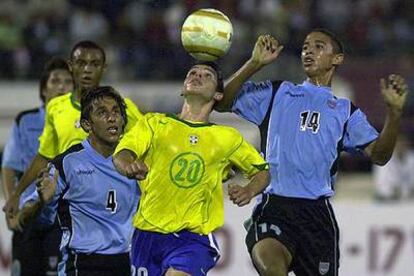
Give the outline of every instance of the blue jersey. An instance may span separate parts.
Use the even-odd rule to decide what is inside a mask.
[[[300,85],[296,85],[290,82],[276,82],[266,81],[261,83],[246,82],[235,100],[233,104],[232,111],[259,126],[262,138],[262,152],[266,155],[266,159],[270,166],[271,182],[266,191],[281,196],[314,199],[321,197],[328,197],[334,194],[333,186],[337,169],[337,163],[341,150],[353,153],[362,152],[365,147],[378,137],[378,132],[369,124],[364,113],[352,104],[351,100],[335,97],[329,87],[318,87],[306,81]]]
[[[38,152],[39,145],[39,141],[38,139],[42,132],[44,127],[45,111],[43,107],[41,107],[21,112],[18,114],[12,127],[10,135],[4,148],[2,163],[2,167],[9,168],[14,170],[21,174],[28,168],[32,160]],[[30,185],[23,193],[21,196],[21,202],[25,201],[26,197],[35,191],[35,185]]]
[[[117,172],[112,162],[112,156],[105,158],[94,150],[86,139],[82,143],[73,146],[52,161],[53,167],[52,174],[59,170],[58,184],[53,200],[42,208],[39,219],[44,223],[52,224],[57,213],[63,233],[61,246],[64,257],[67,249],[75,253],[119,254],[130,251],[130,242],[133,230],[132,217],[136,211],[139,198],[139,190],[137,181],[124,177]],[[33,199],[37,199],[37,194],[33,193]]]

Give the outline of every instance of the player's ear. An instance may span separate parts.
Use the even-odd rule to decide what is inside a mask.
[[[89,121],[85,119],[81,119],[80,123],[83,130],[88,133],[91,131],[91,125]]]
[[[215,101],[220,101],[222,100],[224,95],[222,94],[224,93],[219,92],[215,92],[215,95],[213,97]]]
[[[341,65],[343,63],[344,59],[344,54],[340,53],[341,54],[336,54],[333,59],[333,65],[336,66]]]

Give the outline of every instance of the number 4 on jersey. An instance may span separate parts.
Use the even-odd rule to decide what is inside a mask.
[[[117,208],[116,193],[116,191],[114,190],[110,190],[108,191],[107,202],[106,209],[111,211],[111,213],[115,213]]]
[[[311,114],[310,111],[305,111],[300,113],[300,129],[301,131],[305,131],[310,128],[315,135],[318,131],[320,126],[320,113],[315,111],[314,110]]]

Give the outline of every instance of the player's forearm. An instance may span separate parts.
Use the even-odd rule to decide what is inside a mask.
[[[16,171],[13,169],[5,167],[3,167],[2,170],[2,183],[5,197],[6,201],[9,199],[12,194],[14,190],[15,183],[17,178],[16,175]]]
[[[229,78],[226,81],[224,89],[224,95],[223,99],[216,104],[215,109],[220,112],[224,112],[230,110],[233,102],[239,91],[244,83],[254,74],[261,69],[261,65],[255,62],[250,59],[236,72]]]
[[[263,191],[268,185],[270,181],[270,175],[268,170],[263,170],[265,171],[261,171],[255,174],[250,181],[246,186],[253,194],[253,196],[255,196]]]
[[[369,149],[368,154],[374,163],[382,166],[386,164],[390,159],[392,155],[396,142],[399,130],[401,115],[402,112],[403,111],[389,108],[387,114],[384,126],[377,140],[373,143]]]
[[[113,162],[115,167],[119,173],[125,176],[127,175],[127,174],[126,170],[129,165],[135,161],[136,157],[136,156],[132,151],[128,150],[121,150],[121,151],[113,156]]]
[[[24,173],[17,186],[14,193],[15,194],[20,196],[26,189],[29,185],[35,181],[37,177],[41,170],[47,167],[48,161],[47,159],[42,156],[38,154],[37,154],[32,161],[29,167]]]
[[[18,216],[19,220],[19,224],[23,227],[25,226],[35,219],[39,214],[44,204],[40,201],[35,201],[37,202],[31,202],[25,205],[21,211],[20,209]]]

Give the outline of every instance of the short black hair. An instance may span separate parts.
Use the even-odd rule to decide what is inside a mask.
[[[45,100],[45,95],[44,97],[43,92],[47,85],[48,80],[52,71],[57,70],[65,70],[69,72],[70,75],[72,73],[71,72],[68,64],[65,59],[58,57],[53,57],[49,60],[48,60],[41,74],[39,85],[39,97],[44,104]]]
[[[124,119],[124,127],[126,126],[127,122],[126,105],[124,100],[120,94],[111,86],[100,86],[88,89],[83,94],[81,98],[81,120],[89,120],[93,105],[94,101],[103,99],[105,97],[110,97],[116,101],[120,109],[122,118]]]
[[[104,49],[96,43],[92,41],[86,40],[78,42],[74,45],[70,53],[70,59],[72,59],[75,51],[80,48],[87,49],[96,49],[100,51],[102,55],[104,63],[106,60],[106,55]]]
[[[324,28],[315,28],[310,32],[308,33],[312,33],[317,32],[322,33],[326,35],[330,38],[332,42],[333,48],[335,54],[344,54],[344,46],[342,42],[338,37],[336,34],[329,30]]]
[[[194,64],[192,67],[199,65],[203,65],[211,67],[216,73],[217,79],[217,84],[216,91],[222,93],[224,92],[224,85],[223,76],[218,64],[212,61],[199,61],[195,63]]]

